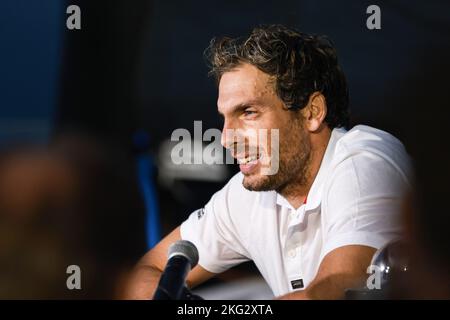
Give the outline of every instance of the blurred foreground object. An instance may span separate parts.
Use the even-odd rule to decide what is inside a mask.
[[[346,299],[351,300],[372,300],[389,299],[392,295],[392,287],[397,283],[404,282],[409,276],[408,272],[410,268],[410,247],[402,240],[398,239],[388,243],[376,251],[372,259],[368,270],[369,276],[365,288],[351,288],[346,291]]]
[[[0,156],[0,299],[113,299],[127,271],[145,251],[144,223],[137,218],[143,208],[131,168],[127,168],[120,159],[120,153],[111,152],[91,139],[75,135],[62,137],[47,148],[24,147],[2,152]],[[69,265],[79,266],[81,273],[81,290],[69,290],[66,283],[70,275],[66,272]],[[137,232],[140,225],[142,232]]]
[[[408,247],[403,241],[399,240],[395,240],[387,244],[383,247],[378,250],[374,255],[371,262],[371,266],[375,266],[380,273],[381,279],[381,288],[385,288],[389,286],[389,283],[393,281],[393,278],[405,276],[405,274],[409,269],[409,256]]]

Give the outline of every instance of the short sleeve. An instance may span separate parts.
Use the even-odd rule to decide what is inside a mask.
[[[348,157],[334,168],[326,187],[326,197],[322,208],[324,231],[322,258],[328,253],[336,248],[348,245],[364,245],[378,249],[388,242],[401,236],[402,231],[400,218],[401,206],[405,191],[409,188],[409,183],[402,172],[383,157],[375,154],[361,152]]]
[[[236,181],[233,178],[225,187],[213,195],[204,208],[195,211],[180,225],[181,239],[190,241],[195,244],[199,252],[199,264],[208,271],[214,273],[220,273],[236,265],[249,260],[248,254],[243,245],[242,237],[239,233],[239,230],[235,227],[238,222],[233,220],[230,210],[229,202],[234,200],[230,198],[230,190]]]

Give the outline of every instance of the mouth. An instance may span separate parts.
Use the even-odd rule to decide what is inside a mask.
[[[253,173],[256,173],[257,169],[259,166],[260,160],[262,157],[261,153],[257,155],[249,155],[243,158],[241,157],[237,157],[237,161],[239,164],[240,171],[245,175],[249,175]]]
[[[236,157],[238,164],[243,165],[245,165],[254,162],[258,161],[261,157],[261,155],[259,154],[257,155],[251,155],[247,156],[244,158]]]

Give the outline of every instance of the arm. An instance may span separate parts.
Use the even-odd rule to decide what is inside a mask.
[[[336,249],[327,254],[322,261],[319,267],[318,273],[315,278],[305,290],[290,293],[279,298],[285,300],[322,299],[344,299],[344,289],[362,286],[367,278],[366,270],[370,263],[372,257],[376,250],[371,247],[359,245],[347,245]]]
[[[168,247],[173,243],[181,239],[180,231],[180,227],[177,227],[141,259],[135,267],[128,280],[122,298],[127,299],[152,299],[154,293],[158,284],[161,275],[167,262],[167,257]],[[210,273],[200,266],[198,264],[189,274],[186,282],[189,287],[195,286],[205,281],[215,275],[214,273]]]

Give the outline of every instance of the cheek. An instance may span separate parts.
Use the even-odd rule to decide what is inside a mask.
[[[268,114],[263,118],[261,118],[256,126],[258,133],[258,145],[264,150],[262,151],[268,155],[271,155],[275,153],[280,153],[281,147],[284,144],[289,144],[289,137],[291,129],[291,125],[287,119],[283,119],[279,115],[273,114]]]
[[[306,139],[304,130],[301,124],[297,121],[293,120],[284,128],[280,130],[280,154],[288,154],[286,155],[295,154],[300,154],[304,152],[303,147],[305,144],[305,139]]]

